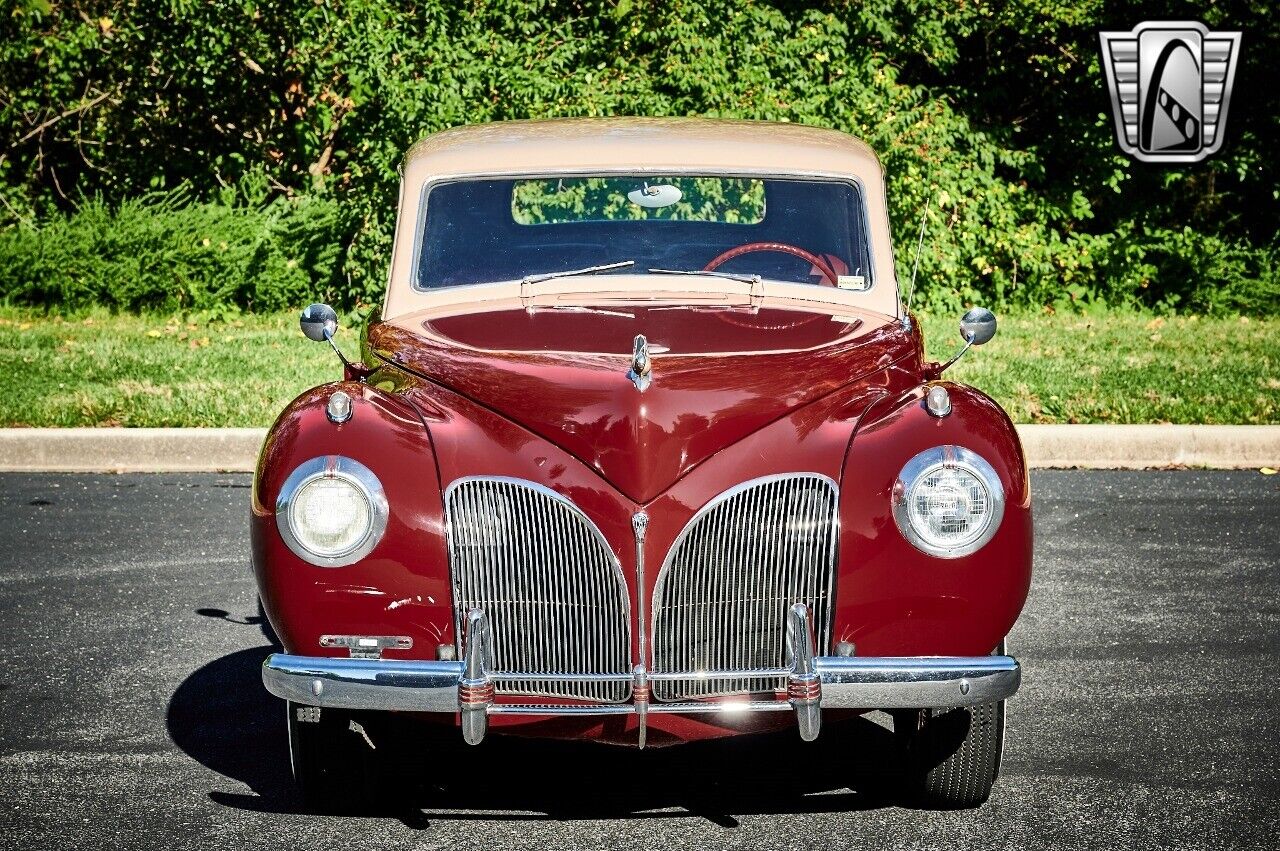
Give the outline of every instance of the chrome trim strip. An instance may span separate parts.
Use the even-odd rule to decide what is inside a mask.
[[[636,592],[639,663],[647,666],[648,656],[646,622],[647,588],[645,580],[645,554],[644,549],[649,517],[645,511],[641,510],[632,515],[632,526],[635,539],[635,555],[637,579]]]
[[[1020,662],[1008,656],[949,657],[830,657],[813,658],[813,668],[822,683],[821,708],[831,709],[947,708],[993,702],[1014,696],[1021,684]],[[458,689],[464,673],[462,662],[378,660],[309,657],[274,653],[263,662],[262,680],[270,694],[302,704],[333,708],[458,713]],[[792,711],[789,700],[726,700],[649,704],[648,713]],[[494,703],[487,708],[489,714],[538,714],[542,715],[633,714],[633,704],[586,704],[552,705]]]
[[[351,658],[381,658],[381,654],[384,649],[409,650],[414,646],[410,636],[385,636],[339,635],[323,634],[319,640],[319,646],[326,648],[346,648]]]
[[[632,515],[632,527],[635,540],[637,621],[638,627],[638,663],[633,667],[632,702],[638,721],[638,748],[644,749],[647,742],[647,713],[652,692],[647,673],[646,601],[647,597],[645,575],[645,555],[644,548],[649,520],[649,516],[643,509]],[[648,350],[645,342],[644,353],[646,365],[643,384],[635,378],[637,388],[643,393],[648,381]],[[645,338],[641,335],[636,337],[637,355]]]
[[[803,603],[812,611],[817,651],[829,648],[839,539],[839,490],[834,479],[813,472],[792,472],[761,477],[743,482],[715,496],[694,514],[671,545],[655,583],[652,616],[652,669],[649,674],[656,700],[680,700],[755,691],[744,679],[760,679],[762,648],[757,638],[767,630],[771,645],[762,650],[783,664],[786,645],[786,610],[793,603]],[[690,668],[690,645],[699,643],[691,635],[723,643],[710,648],[724,658],[706,660],[729,677],[685,680],[686,689],[678,689],[662,666]],[[715,564],[685,563],[675,570],[689,540],[705,524],[710,524],[706,537],[723,545],[716,548]],[[820,502],[802,507],[800,513],[787,513],[793,494],[805,492],[795,486],[815,482],[825,486]],[[760,691],[785,690],[790,669],[780,669],[775,684],[761,684]],[[746,540],[733,535],[735,523],[745,517],[756,536]],[[743,505],[732,507],[728,516],[716,509],[743,495]],[[666,635],[660,621],[669,608],[673,621]],[[802,542],[798,533],[806,528],[815,530],[812,542]],[[723,589],[710,585],[713,579],[729,585]],[[751,675],[744,677],[734,669],[739,666]],[[674,654],[682,658],[673,666],[669,660]],[[664,605],[669,592],[675,604]],[[767,597],[752,591],[764,587]],[[724,599],[710,599],[718,590]],[[715,624],[706,619],[715,614]]]
[[[651,672],[647,673],[647,680],[652,681],[675,681],[687,679],[697,679],[708,680],[732,678],[741,679],[774,679],[789,676],[794,670],[790,668],[771,668],[767,669],[720,671],[672,672],[657,674]],[[525,672],[490,672],[488,676],[493,682],[528,680],[561,680],[569,682],[632,682],[635,674],[566,673],[566,672],[533,674]]]
[[[613,683],[632,682],[634,678],[632,674],[571,673],[567,672],[549,673],[505,672],[491,672],[487,675],[492,682],[545,681],[560,681],[578,683]]]
[[[633,704],[623,703],[621,704],[578,704],[574,705],[530,704],[496,704],[490,707],[490,713],[496,715],[550,715],[573,716],[610,716],[635,714]]]
[[[536,482],[511,477],[475,476],[454,480],[444,491],[449,566],[455,618],[455,636],[462,636],[461,618],[471,607],[483,608],[489,620],[492,662],[486,672],[500,693],[543,696],[600,701],[624,701],[630,696],[632,658],[630,593],[620,561],[595,523],[568,498]],[[494,531],[460,525],[460,512],[472,518],[481,516],[494,498],[503,500],[509,528]],[[568,679],[551,674],[558,671],[573,674],[607,673],[614,667],[618,678]],[[537,608],[539,629],[530,629],[529,610]],[[540,583],[531,583],[530,568],[541,568]],[[513,668],[530,674],[521,679],[505,675]],[[485,537],[503,535],[490,543]]]
[[[723,670],[669,672],[659,673],[650,672],[648,676],[650,681],[677,681],[693,679],[703,680],[734,679],[770,679],[785,678],[792,673],[792,668],[767,668],[763,669]]]
[[[650,705],[649,711],[653,713],[671,714],[723,713],[727,714],[757,712],[790,711],[792,707],[785,701],[753,701],[728,699],[716,701],[682,702]]]
[[[791,707],[786,701],[729,701],[652,704],[646,709],[649,714],[700,714],[721,713],[726,714],[760,712],[790,711]],[[544,715],[603,716],[636,714],[633,704],[582,705],[497,704],[490,709],[491,714],[516,715]]]
[[[389,507],[383,487],[375,474],[367,467],[351,458],[339,455],[326,455],[312,458],[302,463],[289,475],[278,494],[275,506],[275,518],[278,531],[284,543],[296,556],[314,566],[332,568],[348,566],[359,561],[369,554],[380,541],[385,531],[389,514]],[[289,510],[295,496],[303,487],[320,478],[340,478],[355,486],[366,498],[370,511],[370,526],[361,540],[346,551],[330,556],[316,554],[306,547],[294,534],[289,517]]]

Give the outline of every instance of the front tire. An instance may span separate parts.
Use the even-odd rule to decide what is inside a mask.
[[[307,810],[318,813],[352,813],[365,811],[373,804],[374,770],[371,747],[351,713],[287,701],[291,769],[296,789]]]
[[[977,807],[987,800],[998,776],[1004,748],[1006,701],[1001,701],[951,709],[914,711],[894,714],[894,732],[904,748],[909,795],[924,807],[935,809],[961,809]],[[992,654],[1005,655],[1004,641]]]

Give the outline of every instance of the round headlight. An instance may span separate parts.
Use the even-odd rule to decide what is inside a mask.
[[[998,529],[1004,510],[1004,492],[998,476],[989,463],[972,451],[956,446],[940,446],[921,452],[905,465],[894,486],[893,509],[895,520],[904,537],[921,551],[942,558],[955,558],[973,553],[987,543]]]
[[[316,566],[335,567],[350,565],[367,555],[380,540],[387,522],[387,502],[380,482],[368,468],[351,459],[340,456],[321,456],[303,463],[287,479],[277,500],[276,511],[277,526],[284,541],[295,554]]]

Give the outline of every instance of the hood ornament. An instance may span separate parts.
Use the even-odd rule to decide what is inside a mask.
[[[651,382],[652,364],[650,356],[648,341],[644,335],[637,335],[634,339],[633,357],[631,367],[627,374],[627,378],[635,385],[638,391],[643,392],[648,388]]]

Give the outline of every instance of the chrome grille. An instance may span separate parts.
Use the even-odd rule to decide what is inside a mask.
[[[819,653],[828,647],[837,541],[837,487],[831,479],[817,474],[790,474],[751,480],[720,495],[699,511],[677,538],[659,574],[654,597],[654,668],[655,672],[760,670],[786,666],[785,622],[788,606],[804,602],[812,613]],[[726,678],[655,681],[654,697],[665,701],[787,688],[785,677]]]
[[[446,493],[450,557],[456,611],[459,618],[472,608],[483,608],[491,621],[494,671],[542,674],[627,674],[630,670],[629,598],[619,562],[595,525],[568,499],[540,485],[515,479],[480,477],[457,480]],[[630,682],[567,681],[550,678],[498,681],[498,692],[617,702],[629,698]]]

